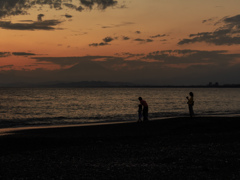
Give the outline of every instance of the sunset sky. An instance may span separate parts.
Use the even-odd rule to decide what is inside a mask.
[[[106,81],[129,82],[140,84],[163,85],[204,85],[210,82],[222,84],[240,84],[240,0],[234,0],[102,0],[0,0],[0,84],[11,83],[73,82],[84,81]]]

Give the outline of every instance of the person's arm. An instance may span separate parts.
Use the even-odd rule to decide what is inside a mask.
[[[192,105],[193,103],[193,97],[190,97],[188,100],[188,104]]]
[[[187,95],[186,99],[188,100],[187,103],[188,105],[189,103],[189,97]]]

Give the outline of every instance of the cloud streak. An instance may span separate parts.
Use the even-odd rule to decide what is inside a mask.
[[[100,46],[103,46],[110,45],[109,42],[111,42],[116,39],[118,39],[118,37],[115,37],[113,38],[109,36],[107,38],[106,36],[103,40],[103,42],[97,43],[92,43],[88,45],[91,46],[96,47]],[[149,43],[155,41],[151,39],[145,39],[137,38],[132,40],[138,42],[143,43]],[[127,36],[123,36],[121,39],[125,41],[130,39],[131,38]]]
[[[132,25],[136,23],[130,22],[123,22],[123,23],[112,25],[106,26],[102,26],[102,28],[113,28],[125,26]]]
[[[63,21],[53,20],[46,20],[44,21],[40,21],[28,23],[13,23],[10,21],[0,21],[0,28],[4,29],[13,30],[45,30],[54,30],[57,28],[53,27],[61,23]]]
[[[0,69],[13,68],[15,66],[13,65],[3,65],[5,66],[0,66]]]
[[[103,37],[103,42],[97,43],[93,43],[88,45],[91,46],[96,47],[100,46],[111,45],[108,43],[112,41],[115,39],[109,36],[108,36],[104,38]]]
[[[229,54],[228,51],[223,50],[219,51],[205,51],[185,49],[186,50],[171,50],[157,51],[146,54],[135,54],[127,52],[119,54],[116,54],[116,56],[93,56],[71,57],[32,57],[32,59],[36,59],[39,62],[50,62],[62,66],[72,65],[77,64],[82,61],[95,61],[101,59],[98,63],[106,64],[125,63],[130,64],[134,62],[141,65],[151,64],[152,62],[159,63],[158,67],[159,66],[164,67],[167,65],[173,64],[178,65],[183,64],[187,64],[191,66],[200,64],[222,66],[222,65],[227,66],[234,62],[239,58],[240,58],[240,54]],[[129,60],[130,57],[133,60]],[[150,61],[154,59],[156,61]]]
[[[165,34],[160,35],[162,34],[160,34],[158,34],[154,36],[150,36],[150,38],[155,38],[168,36]]]
[[[128,40],[131,39],[127,36],[123,36],[122,39],[124,40]]]
[[[138,39],[134,39],[134,41],[137,41],[142,43],[153,42],[153,40],[151,39],[146,39],[136,38]]]
[[[19,56],[32,56],[37,55],[33,53],[19,52],[12,52],[12,55]]]
[[[0,52],[0,58],[3,57],[7,57],[12,55],[15,56],[34,56],[37,54],[25,52]]]
[[[10,56],[10,52],[0,52],[0,58],[3,57],[5,57]]]

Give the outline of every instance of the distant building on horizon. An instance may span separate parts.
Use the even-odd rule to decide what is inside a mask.
[[[219,85],[218,81],[217,83],[216,81],[214,85],[212,82],[209,82],[208,86],[211,87],[218,87]]]

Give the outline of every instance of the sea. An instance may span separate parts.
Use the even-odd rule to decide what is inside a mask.
[[[189,96],[189,92],[194,92],[194,111],[196,116],[240,116],[240,88],[148,88],[144,87],[142,88],[0,88],[0,128],[47,126],[66,125],[74,125],[94,123],[124,122],[128,121],[137,121],[138,117],[138,97],[142,97],[149,105],[149,119],[152,120],[176,117],[183,117],[188,116],[188,108],[186,96]]]

